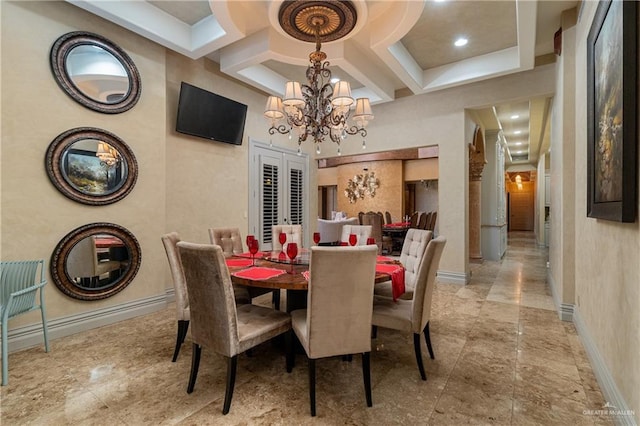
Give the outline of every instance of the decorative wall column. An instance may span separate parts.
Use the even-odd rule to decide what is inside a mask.
[[[481,248],[481,189],[482,173],[486,162],[484,140],[481,128],[477,126],[475,131],[473,144],[469,145],[470,152],[469,153],[469,257],[472,262],[482,262],[483,258]]]

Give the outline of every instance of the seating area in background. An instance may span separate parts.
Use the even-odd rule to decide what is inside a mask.
[[[435,228],[437,217],[437,211],[424,212],[422,211],[415,211],[410,217],[409,227],[411,228],[429,230],[433,232]]]
[[[20,315],[39,309],[41,313],[43,335],[46,352],[49,352],[49,347],[47,323],[44,301],[44,287],[47,283],[44,277],[45,260],[30,260],[28,261],[18,261],[0,262],[0,312],[2,347],[2,386],[6,386],[9,382],[8,367],[8,320]],[[38,304],[35,297],[39,293]]]
[[[342,234],[342,229],[344,225],[358,225],[359,222],[357,217],[338,220],[328,220],[317,218],[317,230],[321,235],[320,245],[339,245]]]

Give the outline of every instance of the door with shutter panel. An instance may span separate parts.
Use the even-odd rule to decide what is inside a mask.
[[[303,228],[303,245],[306,246],[308,227],[308,205],[307,201],[308,185],[308,156],[304,154],[300,156],[287,150],[266,145],[255,141],[250,141],[250,168],[249,232],[255,235],[259,239],[262,250],[270,250],[272,246],[272,225],[281,224],[300,224]]]

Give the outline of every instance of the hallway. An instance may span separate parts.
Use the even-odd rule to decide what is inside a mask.
[[[282,354],[271,344],[260,345],[250,357],[240,356],[235,390],[230,414],[221,416],[226,366],[224,359],[204,349],[195,391],[189,396],[185,391],[190,367],[191,343],[188,336],[176,363],[170,363],[175,336],[175,320],[173,306],[159,312],[52,341],[52,353],[46,354],[41,347],[10,354],[10,384],[1,390],[1,422],[9,424],[98,424],[102,425],[211,424],[342,424],[359,425],[418,424],[449,425],[470,424],[533,425],[610,423],[612,419],[582,414],[586,410],[599,410],[605,404],[573,324],[559,321],[546,284],[546,249],[537,248],[532,233],[512,233],[504,260],[472,265],[471,283],[466,286],[438,283],[434,294],[431,328],[436,360],[424,357],[428,381],[421,381],[416,366],[411,335],[380,329],[372,345],[373,408],[365,407],[359,356],[350,363],[333,358],[317,361],[317,419],[309,416],[306,358],[298,354],[294,371],[287,375]]]

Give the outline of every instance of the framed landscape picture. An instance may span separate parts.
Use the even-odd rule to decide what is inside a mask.
[[[588,111],[587,127],[588,158],[587,169],[588,187],[587,200],[589,217],[622,222],[635,222],[637,211],[637,94],[637,2],[614,0],[600,2],[587,40],[587,105]]]

